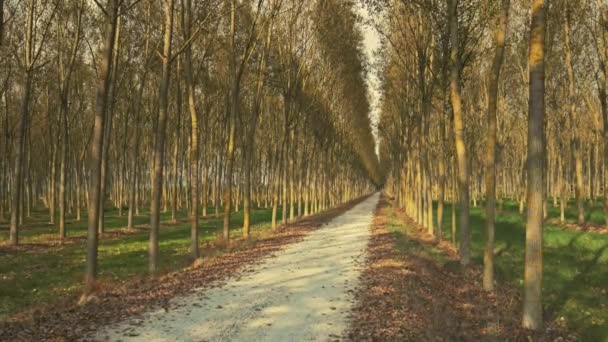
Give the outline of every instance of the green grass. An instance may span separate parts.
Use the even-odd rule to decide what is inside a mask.
[[[49,249],[35,248],[31,250],[0,252],[0,319],[29,308],[35,304],[50,304],[82,290],[83,277],[85,261],[85,242],[82,240],[72,244],[54,246]],[[136,277],[144,277],[147,273],[148,232],[144,231],[117,237],[101,239],[99,245],[98,267],[100,280],[121,281]],[[160,267],[162,273],[187,266],[189,262],[190,227],[188,222],[180,222],[160,229]],[[38,212],[27,222],[21,234],[21,243],[37,243],[57,238],[58,227],[46,224],[48,217],[45,212]],[[201,244],[214,240],[222,228],[222,218],[212,218],[200,220],[200,238]],[[266,230],[271,219],[271,209],[261,209],[252,211],[251,219],[254,233]],[[117,211],[107,211],[106,216],[106,231],[109,232],[126,226],[127,220],[126,216],[117,217]],[[86,215],[81,222],[71,220],[67,226],[67,237],[86,237]],[[231,236],[240,238],[243,215],[241,211],[232,214],[231,227]],[[3,224],[0,228],[0,244],[8,239],[7,227]],[[148,216],[137,216],[135,220],[136,225],[149,222]],[[162,213],[162,220],[171,219],[171,213]],[[177,218],[185,218],[185,212],[180,212]]]
[[[58,238],[59,231],[58,224],[58,214],[54,225],[49,223],[49,214],[48,210],[37,209],[32,211],[32,216],[26,219],[25,225],[20,228],[19,235],[19,243],[33,243],[44,242]],[[86,236],[87,232],[87,210],[83,207],[81,220],[77,222],[75,214],[67,215],[66,222],[66,237],[79,237]],[[106,231],[110,232],[115,229],[127,227],[127,210],[123,210],[122,216],[118,216],[119,212],[118,209],[105,210],[105,225]],[[139,216],[134,216],[134,226],[149,224],[149,209],[142,209]],[[9,241],[9,232],[8,221],[0,221],[0,245]],[[161,212],[161,220],[165,221],[171,219],[171,210],[165,212]],[[186,212],[182,210],[177,212],[177,219],[182,219],[186,218]],[[214,208],[208,208],[207,213],[210,218],[214,217]],[[223,213],[223,208],[220,207],[220,217]]]
[[[546,319],[562,319],[586,341],[608,341],[608,236],[590,232],[579,232],[548,224],[545,228],[543,249],[544,253],[543,304]],[[497,280],[507,282],[522,289],[523,283],[525,230],[525,215],[519,214],[516,202],[506,202],[503,211],[496,216],[495,269]],[[485,239],[485,214],[482,204],[476,208],[471,208],[472,250],[472,258],[475,263],[482,264]],[[587,210],[587,219],[600,225],[604,219],[600,202],[591,210]],[[448,203],[444,218],[444,238],[450,239],[450,218],[451,208]],[[571,203],[565,217],[570,221],[574,221],[577,217],[575,208]],[[550,208],[549,213],[551,218],[559,218],[559,208]]]

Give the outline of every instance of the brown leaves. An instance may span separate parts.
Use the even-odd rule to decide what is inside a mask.
[[[604,225],[600,225],[594,224],[588,222],[584,225],[580,225],[576,223],[570,222],[566,222],[562,223],[557,219],[552,219],[547,222],[564,228],[569,230],[576,231],[591,232],[599,234],[608,234],[608,226]]]
[[[229,252],[216,257],[196,261],[190,267],[169,273],[155,279],[143,278],[135,278],[125,283],[112,283],[106,282],[96,284],[95,300],[88,300],[78,305],[78,298],[73,296],[54,306],[36,309],[16,315],[0,323],[0,341],[61,341],[81,339],[96,331],[97,327],[124,320],[143,313],[153,308],[162,308],[166,311],[171,310],[170,298],[186,294],[196,289],[220,285],[222,281],[246,271],[251,266],[274,253],[285,245],[298,241],[311,231],[344,212],[363,200],[359,199],[332,210],[299,221],[291,225],[282,227],[272,234],[257,241],[248,241],[230,246]]]
[[[69,340],[78,338],[94,331],[98,325],[104,325],[125,319],[130,316],[140,314],[154,307],[162,308],[166,311],[171,310],[169,298],[190,292],[195,288],[213,286],[215,282],[232,276],[243,270],[247,266],[253,264],[285,244],[295,241],[303,236],[307,232],[299,229],[285,229],[273,237],[263,241],[248,249],[232,252],[216,258],[198,262],[198,266],[167,274],[155,280],[137,281],[111,286],[102,286],[96,296],[97,300],[83,302],[81,306],[76,306],[73,299],[66,300],[64,304],[48,309],[43,313],[44,319],[40,320],[40,324],[29,321],[23,315],[0,325],[0,340],[63,339]],[[81,330],[71,330],[75,326],[79,326]]]
[[[386,227],[391,209],[384,198],[378,207],[368,253],[367,266],[362,276],[362,284],[356,293],[358,302],[352,314],[348,338],[354,341],[379,341],[418,340],[422,341],[449,340],[477,341],[484,340],[525,340],[530,336],[537,340],[552,340],[567,335],[564,329],[551,324],[543,334],[534,336],[520,327],[521,299],[518,290],[502,284],[498,284],[495,295],[482,290],[480,269],[476,265],[455,273],[449,266],[458,261],[456,252],[447,242],[436,243],[434,238],[421,231],[408,232],[403,236],[392,235]],[[443,264],[428,254],[417,252],[414,248],[400,252],[395,246],[402,238],[421,243],[424,249],[439,248],[448,260]],[[402,224],[401,220],[395,220],[397,224]]]

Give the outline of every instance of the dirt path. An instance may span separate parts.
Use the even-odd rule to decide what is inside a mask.
[[[342,215],[334,219],[324,227],[311,233],[303,241],[288,246],[250,271],[218,287],[173,300],[167,308],[148,313],[142,317],[111,326],[97,334],[99,340],[176,341],[253,341],[332,340],[339,338],[347,327],[347,318],[353,302],[353,291],[357,285],[370,233],[370,227],[379,195],[375,194]]]

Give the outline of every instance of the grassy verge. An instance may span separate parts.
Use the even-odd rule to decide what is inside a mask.
[[[556,225],[546,224],[544,234],[544,261],[543,302],[546,320],[562,320],[586,341],[604,341],[608,339],[608,235],[589,232],[568,230]],[[504,210],[497,215],[496,225],[495,268],[497,280],[514,285],[521,289],[523,283],[525,228],[525,215],[519,214],[515,203],[505,203]],[[485,236],[485,216],[483,207],[471,208],[472,250],[473,261],[482,265]],[[587,212],[588,219],[594,223],[600,224],[603,220],[600,203]],[[444,237],[450,238],[449,216],[452,208],[448,205],[444,219]],[[565,216],[569,220],[574,220],[576,216],[571,205]],[[559,209],[549,208],[550,218],[559,217]]]
[[[70,221],[67,227],[68,243],[60,245],[57,239],[57,227],[46,223],[45,213],[39,212],[29,221],[22,231],[21,242],[25,245],[16,249],[1,245],[8,239],[8,232],[5,226],[0,227],[0,320],[36,305],[50,304],[81,291],[82,287],[85,258],[86,217],[81,221]],[[101,282],[120,282],[136,277],[144,277],[147,273],[148,234],[146,230],[142,230],[121,234],[121,227],[127,226],[126,216],[118,216],[116,211],[107,212],[106,225],[107,235],[99,242],[99,277]],[[161,226],[160,238],[161,273],[185,267],[191,262],[189,255],[189,222],[179,221],[174,224]],[[208,246],[221,231],[222,219],[213,217],[200,221],[200,238],[202,247]],[[261,209],[252,211],[253,234],[259,234],[268,228],[271,217],[271,209]],[[242,212],[232,214],[231,228],[233,237],[240,238],[243,216]],[[136,225],[148,223],[148,216],[138,216],[135,221]],[[218,253],[216,248],[205,248],[204,253]],[[171,218],[171,213],[163,213],[163,221]],[[181,212],[178,218],[185,218],[185,213]]]

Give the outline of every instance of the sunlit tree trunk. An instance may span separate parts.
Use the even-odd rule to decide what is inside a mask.
[[[529,58],[529,78],[530,82],[529,99],[528,148],[528,175],[526,239],[524,287],[523,327],[534,330],[539,330],[543,327],[542,306],[542,288],[543,260],[542,256],[543,234],[543,172],[544,148],[543,130],[545,110],[545,102],[544,98],[545,86],[544,48],[545,42],[545,0],[534,0],[532,4],[532,15],[530,33]]]
[[[243,225],[243,237],[249,238],[251,221],[250,219],[251,213],[251,178],[253,163],[253,156],[255,152],[255,135],[258,123],[259,116],[261,115],[263,97],[264,95],[263,90],[265,70],[266,68],[266,52],[270,47],[272,35],[272,23],[268,22],[266,42],[259,61],[257,74],[255,94],[254,93],[252,115],[248,129],[244,157],[245,171],[245,179],[243,199],[244,218]]]
[[[436,239],[438,241],[442,239],[443,231],[443,226],[444,208],[446,188],[447,179],[445,157],[446,159],[445,150],[445,127],[446,129],[445,120],[445,112],[441,112],[439,129],[440,131],[439,135],[440,139],[439,153],[438,168],[438,195],[437,214]],[[444,102],[443,104],[443,109],[446,107]]]
[[[190,130],[191,147],[190,151],[191,187],[191,209],[190,213],[191,235],[191,245],[190,249],[192,258],[196,259],[200,257],[199,244],[198,220],[199,202],[199,144],[198,139],[199,133],[198,116],[196,104],[193,79],[192,78],[193,71],[192,64],[192,49],[190,43],[184,53],[184,72],[190,117],[191,126]],[[191,37],[192,17],[192,0],[182,0],[182,28],[185,41]],[[202,191],[207,192],[205,186]],[[204,215],[206,215],[206,208],[204,208]],[[206,198],[206,192],[202,195]],[[206,207],[206,201],[202,204]]]
[[[239,102],[236,53],[236,21],[236,0],[230,0],[230,28],[229,59],[230,81],[230,99],[228,119],[228,137],[226,151],[226,178],[224,192],[224,206],[223,229],[223,235],[224,239],[228,240],[230,236],[229,228],[230,224],[230,216],[232,208],[232,190],[235,142],[236,120]]]
[[[450,77],[451,101],[454,119],[454,133],[458,171],[458,182],[460,206],[461,210],[459,231],[460,241],[459,251],[461,264],[465,266],[469,264],[470,260],[470,238],[469,215],[469,179],[468,160],[465,141],[464,140],[464,127],[461,98],[460,83],[460,59],[458,31],[458,0],[449,0],[449,23],[451,50],[450,54],[451,56]]]
[[[162,74],[160,83],[159,102],[159,112],[154,150],[154,159],[152,181],[152,191],[150,215],[149,268],[149,272],[153,275],[157,272],[159,264],[159,243],[160,211],[163,182],[163,168],[165,160],[165,149],[166,127],[168,112],[169,90],[171,70],[172,54],[172,47],[174,0],[164,0],[165,20],[162,59]]]

